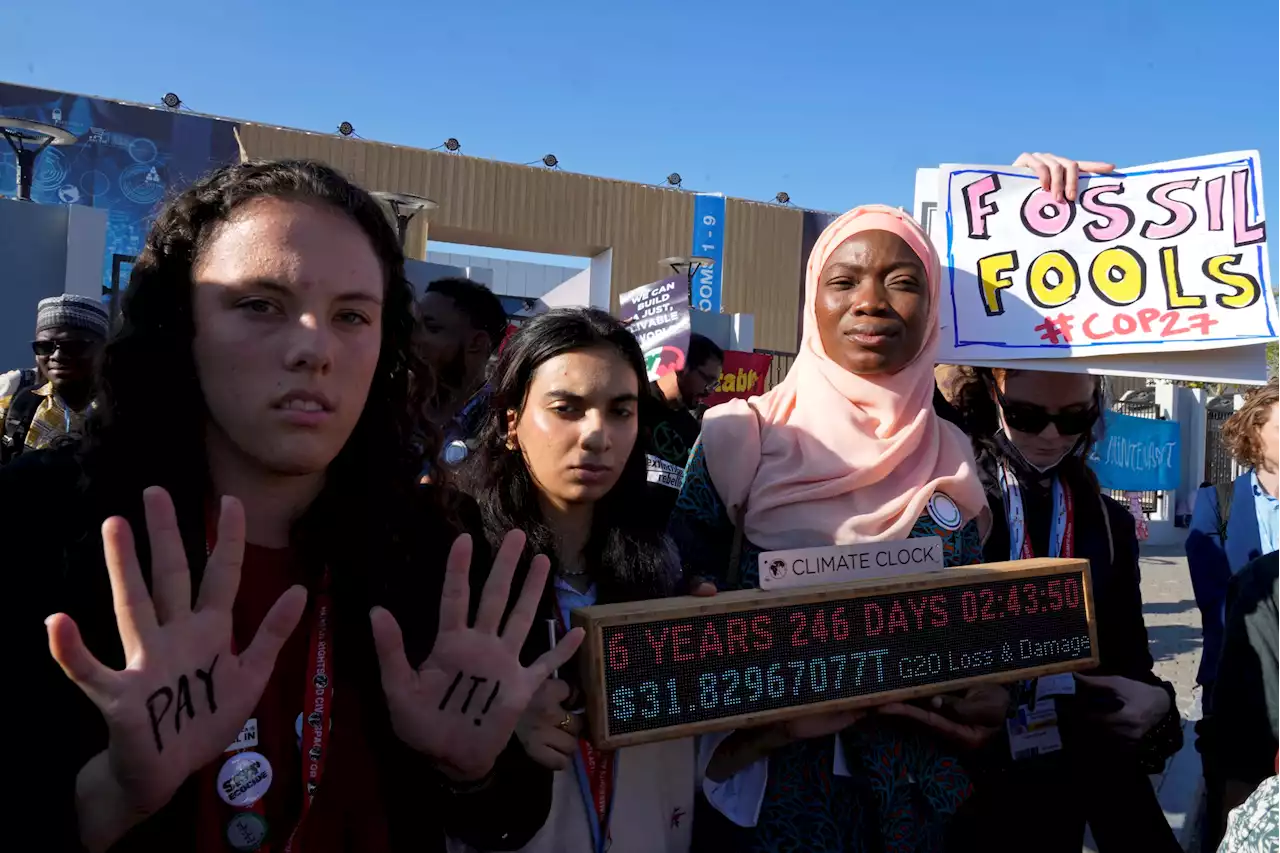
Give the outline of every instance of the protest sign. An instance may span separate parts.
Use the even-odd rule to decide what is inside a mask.
[[[1120,491],[1157,491],[1178,489],[1180,474],[1180,445],[1178,422],[1136,417],[1109,411],[1104,414],[1104,435],[1095,445],[1088,461],[1103,487]]]
[[[943,332],[939,361],[965,364],[1173,352],[1262,345],[1275,336],[1258,152],[1242,152],[1158,164],[1082,179],[1077,201],[1056,202],[1031,173],[1009,167],[945,165],[939,169],[939,226],[932,230],[943,260]]]
[[[772,355],[734,351],[725,351],[720,381],[715,390],[705,401],[706,405],[713,406],[735,398],[744,399],[764,393],[764,385],[772,360]]]
[[[683,369],[688,348],[690,329],[689,285],[686,277],[680,276],[660,280],[623,293],[619,296],[621,320],[628,326],[639,342],[644,355],[649,379],[653,381],[670,371]]]

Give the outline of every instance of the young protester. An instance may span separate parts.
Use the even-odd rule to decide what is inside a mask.
[[[77,440],[83,436],[93,396],[95,371],[108,330],[108,315],[100,303],[87,296],[64,294],[38,302],[35,334],[32,345],[38,369],[5,375],[13,379],[12,387],[0,394],[0,422],[4,425],[0,438],[0,465],[11,461],[26,450],[46,448],[65,440]]]
[[[449,468],[459,465],[477,446],[479,429],[487,410],[488,392],[486,381],[490,361],[504,340],[509,319],[499,299],[484,285],[465,278],[444,278],[431,282],[418,304],[419,323],[418,342],[425,359],[435,372],[437,386],[433,401],[429,402],[431,420],[444,431],[442,459]]]
[[[527,532],[531,546],[551,556],[553,570],[537,614],[558,637],[566,633],[570,610],[595,604],[665,597],[678,581],[679,561],[665,533],[637,511],[646,493],[645,456],[640,434],[639,399],[647,387],[643,355],[633,335],[619,321],[595,309],[558,309],[532,319],[511,337],[494,371],[492,404],[477,451],[460,475],[468,491],[478,499],[491,540],[499,540],[504,529],[516,523]],[[542,686],[516,731],[529,756],[555,774],[551,813],[541,832],[522,850],[540,853],[673,853],[689,850],[695,783],[693,740],[687,738],[600,752],[583,737],[581,673],[571,664]],[[535,630],[526,645],[526,660],[548,649],[551,637]]]
[[[666,373],[648,387],[651,393],[642,395],[642,410],[647,428],[647,461],[649,482],[647,506],[654,524],[664,527],[678,496],[684,468],[701,429],[701,421],[705,408],[702,404],[719,382],[723,366],[723,351],[713,342],[701,334],[690,334],[686,363],[682,369]]]
[[[1233,482],[1203,487],[1197,492],[1185,547],[1192,584],[1201,617],[1204,644],[1196,682],[1202,687],[1203,718],[1196,723],[1197,747],[1202,756],[1207,813],[1206,840],[1215,842],[1222,832],[1217,818],[1222,814],[1225,781],[1215,769],[1212,756],[1224,753],[1213,741],[1222,728],[1215,721],[1215,683],[1223,649],[1227,596],[1231,581],[1251,560],[1276,550],[1280,512],[1277,472],[1280,468],[1280,429],[1277,425],[1280,396],[1275,378],[1268,384],[1253,391],[1223,427],[1222,436],[1230,455],[1244,470]]]
[[[1262,783],[1277,772],[1275,757],[1280,748],[1280,632],[1277,599],[1280,594],[1280,559],[1275,550],[1247,564],[1232,577],[1226,603],[1227,614],[1220,666],[1214,686],[1212,725],[1204,754],[1205,766],[1212,769],[1211,779],[1221,780],[1221,788],[1205,805],[1218,808],[1209,816],[1205,841],[1213,843],[1222,837],[1228,814],[1239,805]]]
[[[7,602],[7,675],[32,701],[6,703],[9,730],[24,732],[10,752],[24,768],[24,784],[10,791],[10,804],[36,822],[48,849],[392,851],[441,849],[445,830],[491,848],[519,847],[542,825],[550,792],[512,734],[532,695],[581,640],[577,632],[526,668],[518,659],[549,564],[537,557],[503,631],[499,628],[524,535],[507,535],[488,574],[485,545],[457,535],[467,507],[438,489],[418,488],[409,375],[430,378],[412,354],[412,296],[395,233],[375,200],[325,165],[288,161],[245,163],[220,169],[176,197],[159,215],[138,258],[123,305],[123,327],[105,350],[99,402],[86,446],[28,454],[0,472],[0,530],[11,566],[23,566],[23,593]],[[474,550],[480,570],[471,595],[467,577]],[[157,389],[164,394],[164,423],[156,421]]]
[[[723,350],[703,335],[693,333],[690,337],[685,366],[680,370],[667,373],[651,384],[652,395],[661,404],[656,410],[651,425],[651,452],[668,463],[684,468],[700,430],[699,419],[694,413],[700,402],[710,395],[720,381],[724,357]]]
[[[978,515],[987,507],[967,437],[932,412],[940,275],[938,257],[926,233],[899,209],[873,205],[854,209],[834,221],[818,239],[808,263],[801,352],[784,381],[762,397],[718,405],[704,417],[702,435],[692,454],[670,526],[687,575],[713,581],[720,588],[758,587],[758,558],[761,551],[940,536],[945,566],[977,563],[981,554]],[[859,722],[860,713],[829,714],[702,739],[700,747],[710,808],[698,813],[699,846],[709,850],[920,851],[941,849],[949,818],[971,792],[968,777],[934,731],[895,716],[912,712],[897,704]],[[947,734],[963,744],[981,743],[1004,719],[1009,697],[1002,687],[984,687],[945,700],[956,714]]]
[[[966,811],[973,843],[983,850],[1023,850],[1034,836],[1036,851],[1079,851],[1087,819],[1100,851],[1178,849],[1148,780],[1183,743],[1173,686],[1155,677],[1143,619],[1135,523],[1128,510],[1102,493],[1086,462],[1105,402],[1098,377],[1073,373],[963,368],[966,376],[956,398],[974,445],[994,524],[983,548],[987,562],[1045,557],[1078,557],[1090,562],[1101,666],[1088,676],[1043,678],[1035,686],[1040,702],[1028,702],[1021,708],[1041,731],[1054,731],[1035,740],[1013,725],[988,745],[983,761],[977,796]]]

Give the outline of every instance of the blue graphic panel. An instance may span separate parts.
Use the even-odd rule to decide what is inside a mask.
[[[1088,461],[1103,486],[1109,489],[1140,492],[1177,489],[1180,477],[1180,430],[1177,422],[1136,417],[1107,410],[1105,414],[1104,434],[1095,446]]]
[[[161,202],[216,166],[236,161],[239,155],[232,122],[157,107],[152,108],[52,91],[0,83],[0,115],[34,120],[62,127],[80,138],[76,145],[46,148],[37,160],[32,189],[32,201],[47,204],[81,204],[107,210],[108,220],[103,275],[104,292],[111,288],[113,267],[126,274],[132,265],[116,258],[131,259],[141,251],[146,234]],[[15,157],[8,144],[0,144],[0,195],[16,195],[17,175]]]

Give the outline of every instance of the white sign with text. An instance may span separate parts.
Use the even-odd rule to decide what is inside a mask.
[[[856,580],[893,577],[939,571],[943,569],[943,545],[940,537],[932,536],[901,540],[764,552],[759,557],[759,582],[762,589],[771,590],[841,583]]]

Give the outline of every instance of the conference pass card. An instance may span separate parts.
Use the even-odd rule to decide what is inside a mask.
[[[585,628],[583,677],[592,742],[604,749],[768,723],[812,714],[934,695],[982,682],[1003,683],[1096,667],[1098,658],[1089,569],[1085,560],[1037,559],[951,569],[931,574],[774,591],[744,590],[706,598],[686,597],[596,606],[573,611],[572,623]]]

